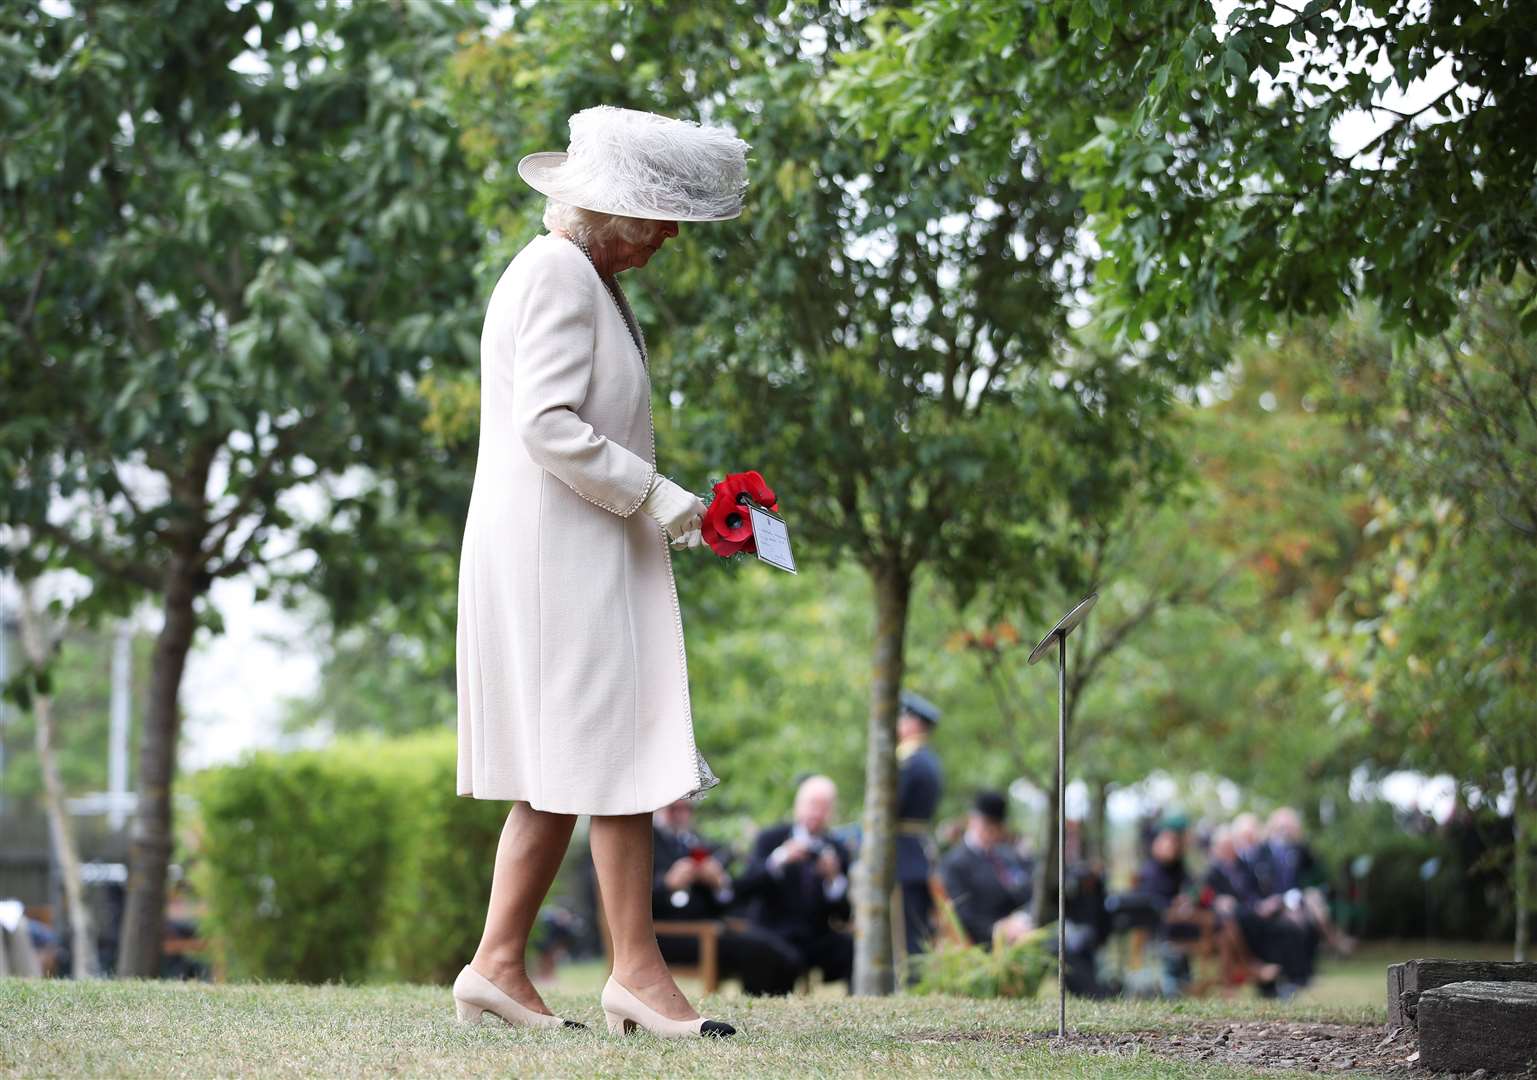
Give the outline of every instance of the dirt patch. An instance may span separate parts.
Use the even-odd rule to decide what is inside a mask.
[[[1290,1069],[1326,1074],[1364,1074],[1376,1076],[1425,1077],[1432,1075],[1419,1068],[1413,1036],[1386,1036],[1381,1026],[1272,1021],[1229,1022],[1199,1022],[1177,1031],[1140,1031],[1105,1034],[1069,1034],[1068,1046],[1074,1049],[1109,1054],[1131,1054],[1141,1050],[1172,1059],[1268,1069]],[[913,1041],[934,1042],[981,1040],[1001,1043],[1034,1044],[1055,1040],[1054,1035],[1010,1032],[933,1035]],[[1482,1079],[1483,1070],[1463,1076]],[[1448,1080],[1453,1074],[1438,1074]]]

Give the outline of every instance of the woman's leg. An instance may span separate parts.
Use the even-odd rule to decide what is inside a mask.
[[[659,951],[652,918],[653,831],[651,814],[592,817],[590,841],[604,909],[613,943],[615,979],[649,1006],[670,1019],[689,1020],[699,1016],[677,986]]]
[[[575,816],[536,811],[524,802],[517,802],[509,812],[499,839],[485,929],[470,966],[527,1008],[546,1014],[550,1013],[526,974],[525,958],[532,925],[563,858],[576,820]]]

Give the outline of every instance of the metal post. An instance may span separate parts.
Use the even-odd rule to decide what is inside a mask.
[[[1065,980],[1066,974],[1065,955],[1065,783],[1066,697],[1066,633],[1058,633],[1059,689],[1058,766],[1057,774],[1058,792],[1058,916],[1057,924],[1059,1007],[1059,1038],[1065,1038]]]
[[[1059,707],[1057,774],[1058,800],[1057,804],[1058,822],[1057,842],[1058,852],[1058,900],[1057,941],[1059,1002],[1058,1038],[1065,1040],[1066,958],[1065,882],[1066,842],[1066,689],[1067,637],[1084,619],[1097,601],[1098,593],[1091,593],[1082,600],[1057,623],[1031,652],[1028,662],[1032,666],[1045,656],[1054,640],[1057,644]]]

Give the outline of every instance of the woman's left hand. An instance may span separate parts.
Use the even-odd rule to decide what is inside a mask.
[[[671,542],[674,548],[681,549],[698,547],[703,545],[701,529],[692,529]]]

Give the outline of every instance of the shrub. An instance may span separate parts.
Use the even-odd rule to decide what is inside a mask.
[[[240,765],[202,773],[195,789],[203,847],[193,881],[207,902],[205,932],[228,975],[309,982],[363,979],[381,918],[392,849],[390,798],[380,784],[324,754],[259,754]]]
[[[240,763],[199,773],[192,786],[203,845],[193,879],[209,907],[205,931],[230,976],[314,982],[380,980],[448,982],[473,953],[484,918],[496,845],[507,804],[457,797],[454,732],[441,730],[394,740],[345,739],[321,751],[255,754]]]
[[[374,951],[371,973],[375,978],[433,983],[451,982],[476,949],[486,914],[496,847],[510,803],[456,796],[457,762],[453,733],[434,732],[361,747],[369,768],[394,791],[396,858],[387,895],[386,916]]]
[[[1011,945],[996,936],[990,950],[980,945],[963,946],[937,941],[931,951],[914,958],[921,965],[919,978],[913,989],[918,994],[946,994],[976,998],[1026,998],[1035,996],[1045,975],[1055,968],[1055,957],[1048,949],[1049,932],[1041,927]],[[951,905],[944,904],[935,915],[959,930],[960,926]]]
[[[1514,927],[1510,905],[1511,821],[1487,811],[1460,813],[1449,822],[1437,827],[1424,818],[1398,811],[1381,800],[1345,803],[1339,816],[1315,835],[1315,848],[1332,875],[1338,918],[1352,933],[1371,938],[1411,939],[1429,937],[1460,940],[1509,941]],[[1364,878],[1353,879],[1349,871],[1360,856],[1368,870]]]

